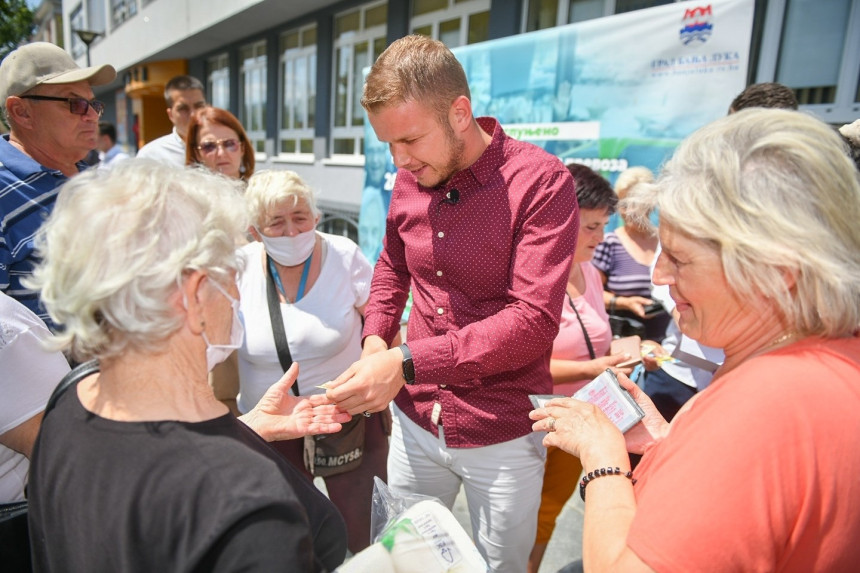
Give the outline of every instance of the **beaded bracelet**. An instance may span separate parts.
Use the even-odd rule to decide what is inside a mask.
[[[637,481],[634,477],[633,479],[632,471],[628,471],[623,474],[619,467],[612,468],[608,467],[594,470],[585,475],[582,479],[579,485],[581,499],[585,501],[585,490],[588,483],[597,478],[609,475],[621,475],[631,480],[632,484],[636,485]]]

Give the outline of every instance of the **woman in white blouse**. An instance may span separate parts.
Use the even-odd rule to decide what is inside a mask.
[[[348,238],[315,231],[320,218],[313,192],[296,173],[289,171],[262,171],[249,178],[246,199],[253,226],[250,232],[255,240],[239,250],[244,270],[239,279],[241,311],[246,329],[245,340],[238,353],[240,390],[237,406],[242,413],[257,403],[272,379],[280,378],[283,372],[272,324],[280,321],[284,328],[289,355],[300,367],[296,390],[302,395],[324,393],[320,386],[335,378],[360,358],[363,311],[369,296],[372,268],[355,243]],[[367,546],[370,540],[370,512],[374,475],[387,480],[386,466],[390,428],[390,413],[382,412],[365,419],[364,448],[357,468],[324,477],[329,496],[342,513],[347,524],[350,550],[355,553]],[[282,455],[312,479],[304,460],[304,439],[271,443]],[[276,290],[278,304],[271,309],[267,298],[270,280]]]

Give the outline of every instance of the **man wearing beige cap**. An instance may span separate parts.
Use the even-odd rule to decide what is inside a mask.
[[[110,65],[80,68],[65,50],[49,43],[37,42],[22,46],[7,55],[0,64],[0,97],[3,119],[10,129],[10,133],[0,137],[0,290],[24,304],[50,325],[50,320],[39,302],[38,292],[24,286],[21,281],[31,275],[35,259],[33,239],[38,228],[52,209],[60,185],[87,166],[80,161],[97,146],[99,118],[105,105],[94,99],[92,86],[108,84],[116,77],[116,70]]]

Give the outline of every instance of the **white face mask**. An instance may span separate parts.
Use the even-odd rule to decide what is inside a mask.
[[[258,228],[257,231],[265,247],[266,252],[270,256],[278,263],[285,266],[296,266],[303,263],[312,253],[315,245],[316,233],[314,229],[298,234],[293,237],[284,236],[274,237],[265,236]]]
[[[211,282],[231,303],[233,313],[230,340],[229,344],[214,345],[210,343],[204,330],[202,336],[207,346],[206,351],[207,365],[209,372],[218,364],[226,360],[233,351],[241,347],[244,337],[244,328],[239,316],[239,300],[232,297],[215,281],[211,279]]]

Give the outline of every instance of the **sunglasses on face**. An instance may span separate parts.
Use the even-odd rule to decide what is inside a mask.
[[[79,97],[66,98],[62,97],[35,95],[23,95],[19,98],[41,101],[55,101],[68,102],[69,106],[69,111],[73,114],[85,116],[91,107],[100,118],[106,105],[102,102],[94,99],[90,100]]]
[[[207,155],[216,152],[217,148],[222,148],[227,152],[234,152],[238,151],[240,143],[237,139],[230,138],[232,139],[223,139],[215,141],[205,141],[197,146],[198,150]]]

